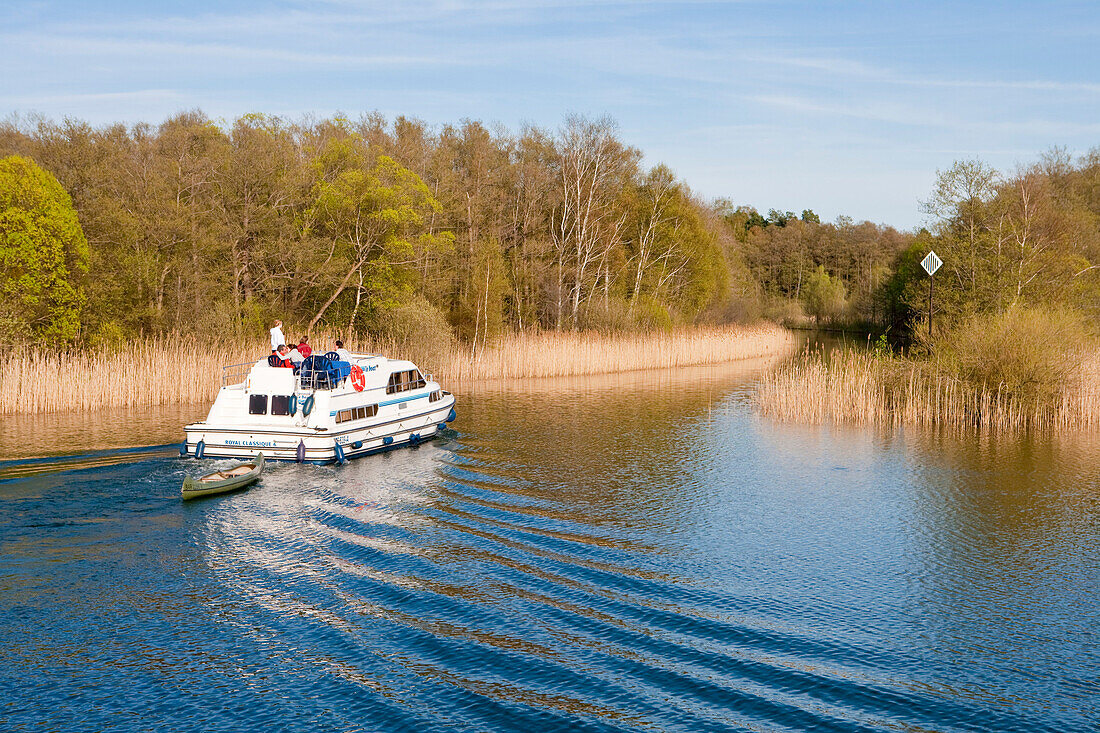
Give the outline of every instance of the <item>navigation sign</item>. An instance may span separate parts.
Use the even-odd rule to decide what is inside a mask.
[[[930,251],[926,257],[922,260],[921,265],[930,276],[933,276],[943,263],[934,251]]]
[[[930,250],[927,256],[922,260],[921,264],[930,277],[929,282],[928,324],[928,333],[930,342],[932,338],[932,311],[933,288],[934,274],[944,262],[937,256],[935,252]]]

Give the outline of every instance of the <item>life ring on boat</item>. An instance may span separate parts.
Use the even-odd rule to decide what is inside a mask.
[[[308,417],[313,409],[314,403],[314,397],[312,394],[306,397],[302,405],[302,410],[303,416]]]
[[[353,364],[350,369],[350,377],[352,385],[357,392],[362,392],[365,387],[365,375],[361,367],[357,364]]]

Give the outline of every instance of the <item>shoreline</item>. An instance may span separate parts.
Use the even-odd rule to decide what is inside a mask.
[[[772,324],[752,326],[703,327],[662,332],[603,334],[592,332],[530,332],[510,335],[473,357],[461,343],[428,347],[377,340],[349,344],[356,352],[409,357],[426,373],[434,372],[445,386],[467,387],[475,384],[544,378],[605,375],[717,364],[793,354],[798,337],[790,330]],[[268,348],[265,342],[203,344],[190,337],[130,342],[107,352],[77,351],[57,354],[38,350],[0,354],[0,415],[36,415],[172,405],[200,405],[212,402],[221,384],[222,366],[256,361]],[[329,340],[322,336],[313,341],[320,346]]]
[[[46,470],[42,462],[58,461],[67,465],[98,465],[116,461],[115,452],[156,448],[167,444],[174,455],[182,436],[182,425],[204,419],[210,403],[194,402],[178,404],[104,408],[98,411],[77,411],[12,415],[0,422],[0,481],[28,471]],[[739,384],[750,390],[762,372],[780,362],[786,356],[766,356],[719,363],[580,376],[485,380],[464,384],[457,392],[459,399],[459,420],[464,414],[463,401],[474,401],[501,394],[516,398],[558,395],[575,399],[580,395],[594,398],[620,392],[651,393],[725,390],[727,386]],[[12,466],[22,461],[30,461],[27,467]]]

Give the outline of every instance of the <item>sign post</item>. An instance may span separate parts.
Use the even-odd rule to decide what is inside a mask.
[[[932,311],[934,274],[940,267],[943,263],[934,251],[930,251],[926,257],[922,260],[921,264],[929,276],[928,334],[930,343],[932,338]]]

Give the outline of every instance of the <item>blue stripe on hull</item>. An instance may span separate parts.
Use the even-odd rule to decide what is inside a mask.
[[[421,436],[415,441],[411,438],[372,448],[353,451],[345,451],[345,459],[350,459],[373,455],[404,447],[413,447],[423,444],[439,435],[442,425],[432,435],[425,437]],[[296,457],[281,458],[269,455],[261,449],[250,454],[253,455],[257,452],[263,452],[265,461],[276,462],[297,463]],[[311,460],[307,458],[301,463],[315,465],[331,465],[337,462],[335,457],[321,460]],[[240,458],[245,456],[237,455],[228,455],[220,456],[206,454],[207,458],[212,460],[217,459]]]

